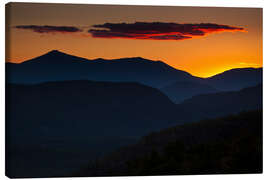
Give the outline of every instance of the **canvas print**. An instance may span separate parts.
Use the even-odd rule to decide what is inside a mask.
[[[7,3],[6,9],[6,175],[11,178],[74,177],[111,176],[185,175],[262,173],[262,12],[261,8],[190,7],[170,6],[146,6],[32,3]]]

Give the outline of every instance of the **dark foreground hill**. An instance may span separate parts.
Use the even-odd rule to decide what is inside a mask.
[[[152,133],[144,137],[136,144],[125,147],[118,150],[102,159],[97,160],[87,168],[83,169],[75,175],[80,176],[121,176],[144,175],[166,175],[201,174],[248,173],[262,173],[262,111],[241,112],[239,115],[229,116],[222,118],[206,120],[198,122],[174,127],[157,132]]]

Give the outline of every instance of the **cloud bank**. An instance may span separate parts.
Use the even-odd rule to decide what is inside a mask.
[[[182,40],[191,39],[195,37],[202,37],[212,33],[223,32],[235,32],[239,31],[241,32],[246,31],[244,28],[226,25],[210,23],[186,24],[171,23],[157,22],[137,22],[133,23],[113,23],[97,24],[92,26],[86,33],[90,33],[93,38],[116,38],[133,39],[156,40]],[[50,34],[63,33],[74,33],[81,32],[81,34],[85,36],[85,28],[73,26],[54,26],[46,25],[42,26],[36,25],[18,25],[13,28],[19,29],[30,30],[36,33],[41,33],[45,34],[52,33]]]
[[[87,31],[95,38],[114,38],[137,39],[160,40],[181,40],[190,39],[197,36],[203,36],[207,35],[211,33],[222,32],[226,32],[245,31],[244,28],[210,23],[188,24],[169,23],[157,22],[137,22],[133,23],[109,23],[93,25],[93,27]]]
[[[46,25],[42,26],[34,25],[19,25],[14,27],[14,28],[19,29],[21,29],[30,30],[37,33],[70,33],[81,32],[82,30],[76,27],[72,26],[52,26]]]

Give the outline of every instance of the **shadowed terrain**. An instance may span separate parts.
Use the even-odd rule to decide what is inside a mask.
[[[158,132],[154,132],[141,138],[138,143],[124,147],[90,164],[88,168],[83,169],[76,174],[78,176],[121,176],[144,175],[163,175],[204,174],[251,173],[262,173],[262,111],[241,112],[239,115],[229,116],[223,118],[204,120],[197,123],[189,123],[184,125],[172,127]]]
[[[186,81],[187,82],[176,82],[162,88],[160,90],[170,97],[174,102],[179,104],[180,103],[187,99],[188,99],[193,96],[200,94],[206,94],[218,92],[218,90],[214,88],[207,84],[203,84],[194,82],[190,82]]]
[[[258,109],[262,108],[261,85],[234,92],[220,93],[200,95],[185,101],[181,104],[175,104],[166,96],[157,89],[136,83],[125,83],[82,81],[75,81],[51,82],[33,85],[7,84],[6,105],[6,125],[8,173],[10,177],[39,177],[66,176],[84,166],[93,160],[122,146],[134,143],[142,136],[150,132],[159,130],[164,128],[212,117],[217,117],[246,110]]]

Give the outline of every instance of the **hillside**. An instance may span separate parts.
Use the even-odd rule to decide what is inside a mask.
[[[96,161],[88,168],[83,169],[75,175],[82,176],[115,176],[148,175],[169,175],[198,174],[257,173],[262,173],[262,111],[251,111],[241,113],[237,115],[224,117],[225,118],[212,119],[194,123],[177,126],[157,132],[152,133],[144,137],[136,144],[124,147]]]
[[[6,99],[6,126],[7,148],[9,164],[9,176],[14,177],[39,177],[62,176],[73,170],[73,171],[96,157],[122,146],[135,142],[138,137],[154,130],[169,126],[170,122],[174,117],[170,115],[174,108],[174,104],[164,95],[156,89],[136,83],[119,83],[103,82],[81,81],[68,81],[64,82],[52,82],[33,85],[21,85],[7,84]],[[67,166],[64,170],[62,166]]]

